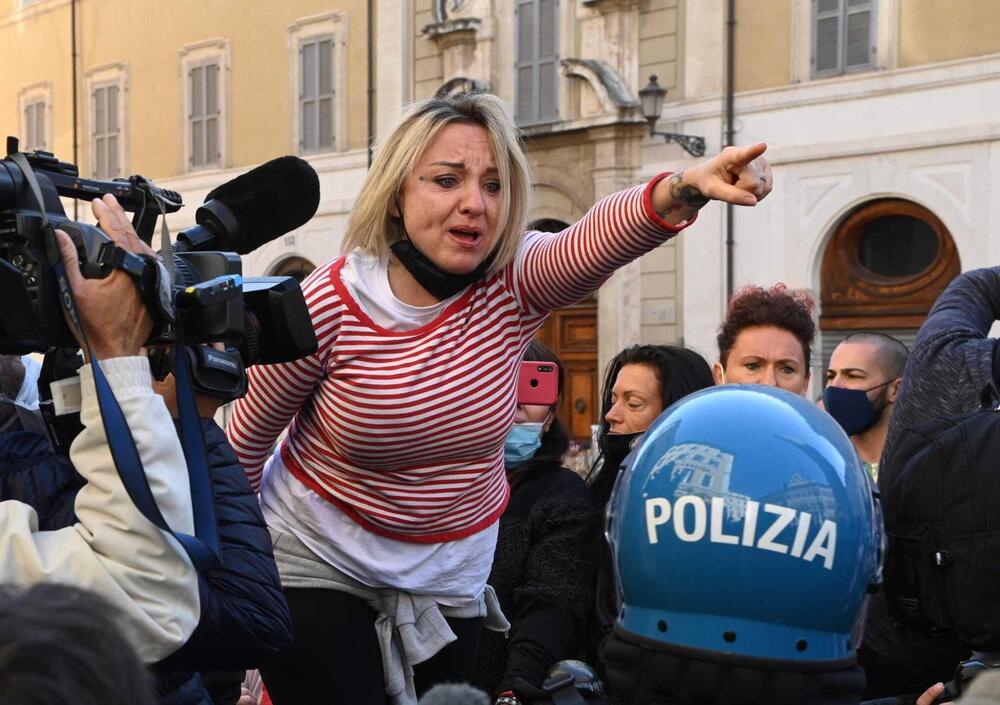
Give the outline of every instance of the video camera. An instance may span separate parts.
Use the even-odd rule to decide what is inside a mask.
[[[114,269],[123,269],[134,279],[155,323],[149,346],[173,343],[179,326],[185,345],[220,342],[230,345],[225,352],[191,346],[195,387],[231,400],[245,393],[245,366],[295,360],[316,351],[317,343],[301,288],[293,277],[259,277],[243,279],[241,256],[310,220],[319,203],[318,175],[304,160],[289,156],[275,159],[214,189],[196,213],[196,225],[179,233],[170,253],[159,252],[174,268],[174,282],[170,285],[162,264],[154,258],[127,253],[96,227],[67,218],[59,196],[91,199],[111,192],[127,212],[134,212],[133,225],[141,239],[150,244],[158,215],[177,211],[182,205],[180,194],[159,188],[141,176],[104,181],[79,178],[77,166],[58,160],[52,153],[37,151],[24,154],[41,192],[41,203],[35,198],[28,178],[11,156],[0,161],[0,339],[0,353],[44,352],[52,348],[77,348],[77,343],[63,317],[54,265],[59,252],[44,232],[42,212],[54,228],[64,229],[77,246],[82,275],[89,278],[104,278]],[[152,365],[160,377],[169,371],[170,357],[161,352]],[[17,139],[8,137],[8,156],[17,153]]]

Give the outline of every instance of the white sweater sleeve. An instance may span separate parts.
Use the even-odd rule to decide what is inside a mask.
[[[0,584],[24,586],[40,582],[66,583],[98,593],[117,607],[116,623],[145,662],[152,663],[165,657],[182,645],[194,630],[200,617],[197,574],[178,542],[147,520],[134,505],[120,480],[107,445],[90,366],[81,368],[83,430],[73,442],[70,454],[75,468],[88,482],[78,493],[75,504],[78,524],[57,531],[39,532],[36,514],[31,507],[16,501],[0,502]],[[174,426],[162,399],[152,391],[148,361],[143,356],[104,360],[101,365],[129,425],[153,494],[168,525],[175,531],[193,534],[193,520],[186,464]]]

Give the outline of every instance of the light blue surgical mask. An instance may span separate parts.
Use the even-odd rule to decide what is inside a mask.
[[[544,423],[517,423],[513,425],[508,433],[504,446],[504,459],[505,467],[509,470],[532,458],[540,447]]]

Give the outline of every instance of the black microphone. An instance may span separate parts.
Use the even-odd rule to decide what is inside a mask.
[[[420,698],[419,705],[490,705],[490,700],[486,693],[469,685],[461,684],[440,684],[433,687]]]
[[[208,194],[206,202],[196,210],[196,225],[178,233],[175,251],[206,250],[232,251],[241,254],[246,254],[308,222],[318,209],[320,195],[318,175],[306,161],[294,156],[284,156],[265,163],[217,187]]]

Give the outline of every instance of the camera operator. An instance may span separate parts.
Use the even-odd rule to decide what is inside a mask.
[[[219,535],[221,566],[199,572],[201,619],[190,639],[166,660],[153,666],[156,701],[164,705],[207,705],[236,701],[245,668],[253,667],[289,647],[292,639],[289,613],[280,586],[269,537],[256,496],[222,431],[212,418],[224,401],[216,396],[198,393],[196,399],[206,450]],[[12,498],[35,508],[41,527],[56,529],[74,524],[73,500],[83,481],[68,460],[53,449],[46,436],[28,432],[15,432],[0,437],[0,501]],[[169,373],[161,382],[154,379],[153,386],[174,418],[178,417],[175,378]],[[0,390],[19,375],[0,375]],[[5,359],[0,356],[0,371]]]
[[[39,531],[35,509],[19,501],[0,502],[0,585],[25,586],[42,582],[64,583],[95,592],[116,606],[116,623],[147,664],[166,657],[186,641],[199,621],[198,575],[180,544],[146,519],[129,497],[114,465],[97,400],[91,359],[80,369],[83,429],[69,451],[72,463],[86,481],[75,500],[76,524],[56,531]],[[193,533],[191,501],[184,455],[165,405],[152,389],[149,362],[138,353],[152,331],[152,321],[129,274],[116,270],[104,279],[85,279],[80,272],[76,248],[66,233],[56,230],[59,249],[92,353],[100,365],[128,424],[152,492],[164,518],[175,531]],[[91,203],[100,227],[118,246],[133,253],[154,254],[137,236],[124,212],[112,195]]]

